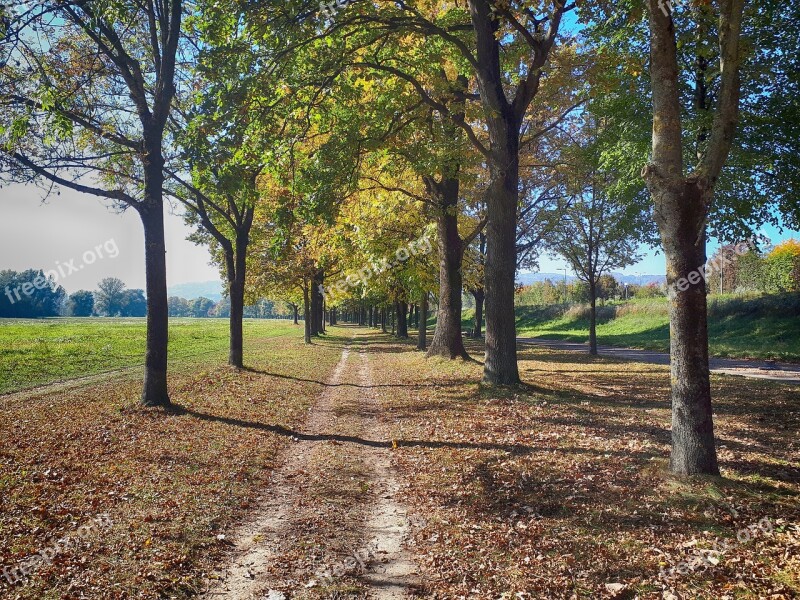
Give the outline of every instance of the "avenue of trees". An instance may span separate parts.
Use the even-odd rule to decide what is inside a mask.
[[[601,291],[603,274],[631,263],[642,244],[659,245],[666,258],[672,339],[673,471],[683,474],[717,474],[708,368],[706,284],[678,285],[703,267],[709,234],[732,243],[746,238],[764,222],[800,225],[796,126],[797,54],[788,37],[773,33],[798,29],[798,7],[769,0],[748,6],[741,0],[675,3],[591,1],[577,5],[563,0],[354,2],[330,17],[309,1],[246,3],[235,0],[47,0],[0,13],[0,181],[65,187],[106,199],[139,214],[145,234],[147,346],[143,404],[169,406],[167,382],[167,317],[181,307],[167,297],[163,214],[167,201],[183,208],[195,242],[208,245],[225,279],[230,306],[230,365],[243,367],[242,320],[245,306],[265,297],[280,300],[305,317],[304,333],[307,343],[344,317],[407,338],[409,326],[421,323],[417,346],[432,355],[468,359],[461,333],[462,291],[472,294],[485,319],[484,382],[488,385],[519,385],[514,307],[516,270],[535,267],[541,252],[562,254],[589,288],[592,304]],[[430,302],[437,305],[437,327],[429,347],[423,331]]]

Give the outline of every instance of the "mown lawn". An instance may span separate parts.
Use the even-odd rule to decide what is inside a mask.
[[[738,358],[775,359],[796,362],[800,361],[800,294],[789,294],[782,296],[748,298],[730,297],[711,297],[709,305],[709,349],[712,356]],[[600,344],[669,352],[669,325],[666,298],[610,304],[598,307],[598,338]],[[518,335],[582,342],[588,341],[588,313],[586,307],[537,307],[521,306],[516,308]]]
[[[32,320],[0,319],[0,394],[57,381],[100,373],[144,364],[146,329],[145,319],[82,318],[78,319],[50,319]],[[224,356],[228,346],[228,319],[206,319],[170,318],[169,344],[170,362],[175,363],[213,355]],[[254,340],[289,334],[298,330],[290,321],[246,319],[244,323],[244,337]]]
[[[0,576],[0,598],[35,600],[195,598],[201,590],[204,575],[217,568],[228,546],[223,534],[247,517],[267,488],[278,450],[291,441],[291,435],[321,392],[340,356],[345,338],[331,334],[307,347],[297,326],[290,335],[277,335],[285,326],[264,323],[263,338],[245,337],[245,371],[237,371],[224,365],[224,354],[196,356],[189,368],[174,370],[169,381],[174,411],[139,407],[140,379],[117,376],[77,389],[28,393],[23,400],[10,396],[1,400],[3,417],[0,421],[0,567],[14,567],[66,535],[78,541],[54,557],[51,565],[39,565],[27,585],[11,586]],[[113,524],[110,528],[98,527],[84,540],[76,539],[77,529],[105,513]],[[188,323],[186,336],[205,331],[197,325]],[[202,327],[218,327],[213,321],[202,321]],[[198,346],[185,345],[187,354]]]

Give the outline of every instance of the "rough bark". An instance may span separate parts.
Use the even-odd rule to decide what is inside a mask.
[[[399,301],[395,303],[396,323],[397,323],[396,336],[397,338],[406,339],[410,336],[408,336],[407,314],[406,310],[407,304],[403,301]]]
[[[471,292],[475,301],[475,314],[473,332],[473,337],[477,339],[482,338],[483,312],[483,307],[485,296],[483,288],[479,288]]]
[[[439,301],[436,326],[427,356],[440,356],[452,359],[459,357],[465,359],[469,358],[463,343],[461,328],[462,296],[463,279],[462,268],[464,245],[458,230],[458,206],[459,180],[455,176],[438,182],[428,179],[426,184],[434,202],[437,220],[439,267]]]
[[[324,298],[321,290],[324,283],[324,274],[322,270],[318,269],[313,272],[311,291],[310,294],[310,330],[312,336],[319,336],[323,331],[323,324],[324,320],[323,313],[323,304]]]
[[[303,291],[304,313],[304,342],[311,345],[312,333],[311,302],[309,290],[309,285],[304,285]]]
[[[592,280],[589,285],[590,299],[590,317],[589,340],[589,353],[592,355],[598,355],[596,330],[597,320],[596,304],[597,294],[597,286],[596,281]]]
[[[670,331],[672,398],[672,450],[670,465],[672,471],[681,474],[719,474],[714,438],[708,355],[707,304],[705,281],[698,275],[706,261],[705,233],[698,238],[691,232],[696,230],[698,218],[687,215],[681,220],[688,226],[670,235],[670,243],[664,245],[667,262],[667,283],[670,288]],[[690,278],[694,274],[699,281],[685,286],[680,284],[681,278]],[[681,205],[686,206],[697,198],[682,198]]]
[[[244,280],[236,279],[229,284],[231,305],[230,309],[229,322],[230,339],[229,350],[229,364],[234,367],[243,368],[243,322],[244,300]]]
[[[497,153],[506,159],[497,158],[493,166],[487,201],[487,247],[484,283],[486,308],[486,335],[484,371],[484,383],[507,385],[520,383],[517,361],[516,330],[514,306],[514,298],[516,263],[516,235],[518,188],[518,134],[513,131],[507,133],[504,140],[497,140],[496,144],[505,150]],[[505,162],[507,166],[502,169],[495,165]]]
[[[426,350],[427,342],[427,331],[428,309],[428,292],[426,291],[420,295],[420,301],[418,306],[417,319],[418,334],[417,349],[422,350]]]
[[[743,0],[722,0],[720,4],[719,35],[720,59],[720,86],[710,134],[705,152],[700,154],[697,167],[693,173],[684,175],[679,72],[674,24],[670,15],[662,13],[657,0],[648,0],[650,35],[650,57],[653,105],[653,159],[641,172],[654,201],[656,218],[667,262],[667,281],[670,304],[672,407],[672,451],[670,465],[672,471],[679,474],[719,474],[714,438],[708,359],[707,302],[703,267],[706,261],[706,221],[716,182],[730,151],[738,117],[740,56],[739,51]]]
[[[144,230],[147,309],[147,323],[145,369],[141,402],[147,406],[170,406],[167,384],[168,334],[168,310],[166,276],[166,251],[164,230],[162,188],[163,182],[162,167],[157,160],[155,165],[146,165],[145,203],[138,209]]]
[[[226,261],[231,307],[229,321],[229,364],[238,368],[243,368],[243,319],[246,271],[246,254],[249,241],[249,230],[252,223],[252,218],[245,228],[239,230],[236,234],[234,255]]]

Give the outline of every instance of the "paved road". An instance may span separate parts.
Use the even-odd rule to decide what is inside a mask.
[[[800,364],[780,363],[775,363],[756,360],[720,358],[710,358],[710,372],[779,381],[783,383],[800,384]],[[616,358],[663,365],[670,365],[669,354],[661,352],[604,346],[598,346],[599,354]],[[519,337],[517,342],[560,350],[588,352],[588,344],[556,340],[548,340],[537,338]]]

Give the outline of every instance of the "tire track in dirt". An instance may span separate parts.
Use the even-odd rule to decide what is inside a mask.
[[[411,526],[407,510],[399,501],[398,497],[401,487],[391,464],[390,449],[373,447],[369,452],[374,474],[373,479],[377,499],[366,525],[366,532],[369,540],[365,550],[372,552],[375,558],[368,566],[362,578],[367,585],[369,597],[378,600],[391,600],[408,598],[410,591],[419,583],[417,577],[418,572],[410,552],[406,548]],[[375,393],[372,365],[368,354],[363,347],[359,350],[361,383],[367,391],[364,400],[365,406],[364,415],[367,422],[366,430],[375,432],[383,439],[391,439],[387,425],[380,420],[381,410],[380,402]]]
[[[256,519],[243,525],[234,535],[235,557],[224,569],[218,581],[212,584],[203,597],[209,599],[224,598],[230,600],[281,599],[285,597],[282,593],[267,589],[269,583],[264,581],[270,562],[277,557],[284,540],[289,532],[294,507],[297,503],[297,487],[294,480],[298,474],[305,471],[309,463],[314,444],[320,444],[324,442],[306,441],[289,445],[285,451],[286,459],[272,474],[268,498],[260,508]],[[309,412],[309,416],[303,428],[306,433],[319,432],[329,421],[335,395],[346,367],[350,351],[349,347],[345,347],[328,385]]]
[[[375,390],[371,358],[365,346],[354,339],[347,345],[325,389],[311,409],[298,437],[283,453],[284,460],[273,472],[270,486],[255,517],[232,534],[234,553],[215,578],[206,583],[209,587],[203,598],[237,600],[283,600],[289,598],[367,598],[378,600],[408,599],[417,583],[417,569],[405,546],[410,528],[407,510],[397,499],[401,486],[391,465],[391,438],[386,424],[381,421],[381,405]]]

